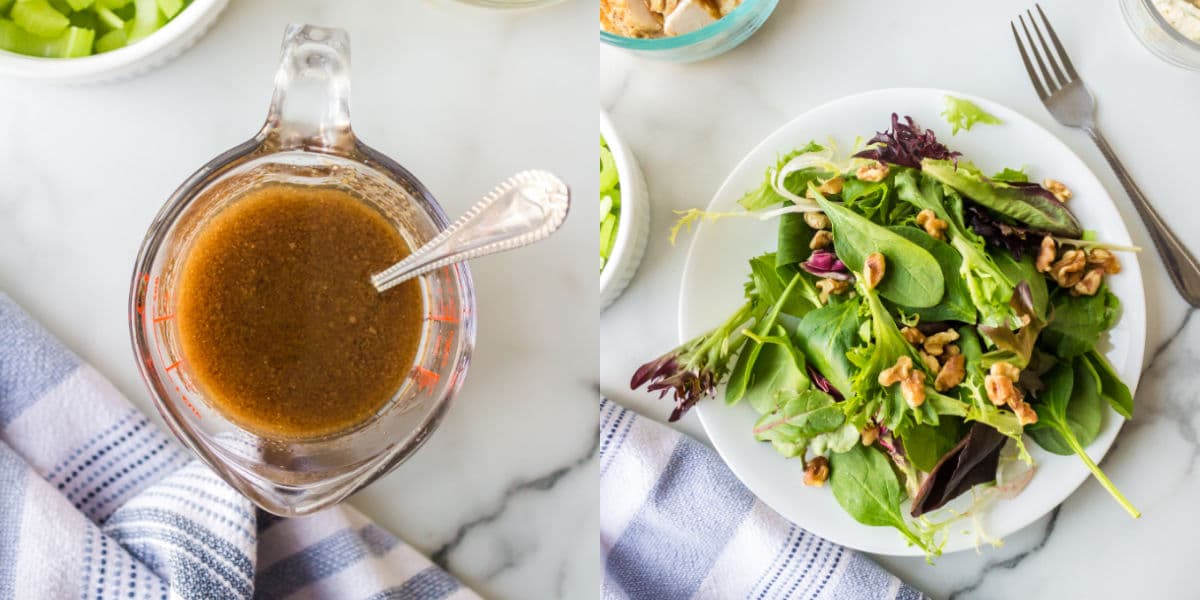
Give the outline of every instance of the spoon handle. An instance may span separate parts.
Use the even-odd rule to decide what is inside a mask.
[[[449,227],[401,261],[371,277],[371,282],[381,293],[407,280],[450,264],[522,247],[544,239],[557,230],[565,220],[569,207],[569,189],[562,180],[547,171],[529,170],[515,174],[498,185]]]

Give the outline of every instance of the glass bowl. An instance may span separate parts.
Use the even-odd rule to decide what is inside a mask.
[[[721,19],[703,28],[684,35],[652,39],[630,38],[600,30],[600,38],[605,43],[630,52],[640,57],[671,62],[693,62],[712,58],[728,51],[741,44],[759,29],[772,13],[777,5],[779,0],[744,0],[739,7]]]
[[[564,0],[457,0],[466,4],[490,8],[511,9],[534,8],[538,8],[560,3]]]
[[[1165,61],[1179,67],[1194,70],[1200,70],[1200,43],[1189,39],[1172,26],[1163,16],[1157,8],[1154,0],[1120,0],[1121,8],[1126,21],[1136,37],[1154,54]]]

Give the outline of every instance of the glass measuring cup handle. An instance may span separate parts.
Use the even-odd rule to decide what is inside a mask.
[[[350,124],[349,107],[350,79],[350,50],[348,33],[341,29],[292,24],[286,29],[281,52],[281,61],[274,80],[275,86],[266,124],[260,135],[279,150],[292,149],[350,151],[355,143]]]

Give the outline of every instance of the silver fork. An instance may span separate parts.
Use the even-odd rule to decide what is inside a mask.
[[[1096,144],[1116,174],[1146,226],[1174,284],[1186,301],[1193,306],[1200,307],[1200,264],[1149,203],[1098,129],[1094,121],[1095,101],[1076,72],[1065,50],[1040,6],[1034,4],[1053,47],[1048,44],[1031,11],[1018,18],[1025,42],[1018,32],[1016,21],[1009,22],[1022,60],[1037,94],[1047,109],[1061,125],[1083,129]]]

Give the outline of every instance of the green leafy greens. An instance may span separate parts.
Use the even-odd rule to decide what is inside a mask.
[[[1098,437],[1109,408],[1128,419],[1133,416],[1133,395],[1097,347],[1120,315],[1120,301],[1102,284],[1094,295],[1050,277],[1035,265],[1036,246],[1046,235],[1077,251],[1122,250],[1083,232],[1064,205],[1020,170],[1006,169],[989,178],[908,118],[892,115],[892,128],[846,162],[834,157],[833,145],[810,144],[780,157],[732,212],[687,211],[671,234],[697,220],[736,216],[778,220],[774,251],[750,259],[744,289],[745,303],[721,325],[639,368],[630,384],[675,397],[673,420],[725,381],[725,402],[759,414],[750,435],[806,469],[805,481],[819,482],[825,457],[835,500],[854,518],[865,525],[892,527],[930,558],[939,554],[951,519],[932,522],[924,515],[943,509],[965,514],[951,503],[979,486],[1009,487],[1001,472],[1014,455],[1033,469],[1025,434],[1052,454],[1077,455],[1118,502],[1136,517],[1136,511],[1083,450]],[[969,102],[948,99],[947,116],[958,129],[995,120]]]
[[[977,123],[996,125],[1002,124],[1001,120],[987,112],[971,101],[947,95],[944,98],[944,111],[940,114],[953,126],[952,135],[956,135],[959,130],[969,130]]]

